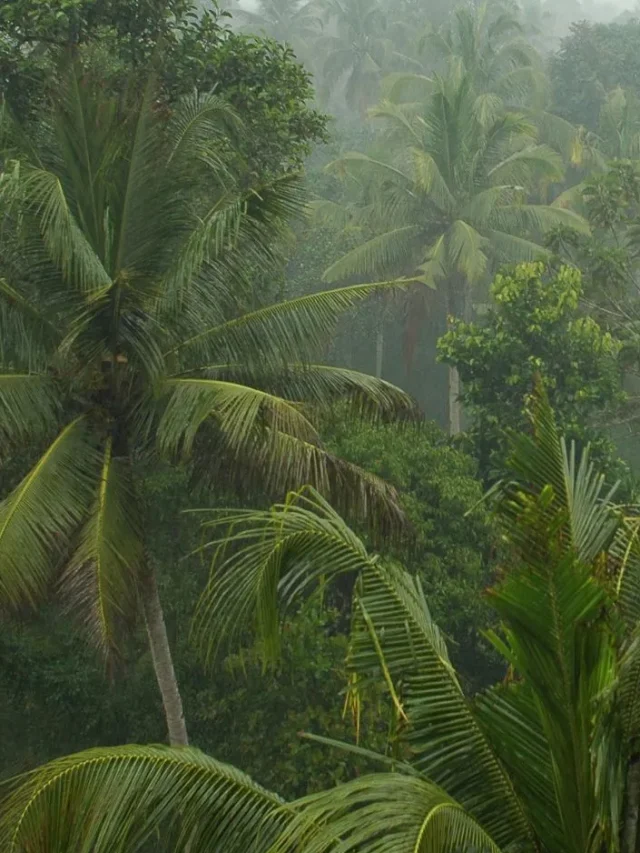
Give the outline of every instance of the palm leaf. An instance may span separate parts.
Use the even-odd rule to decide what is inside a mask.
[[[15,445],[16,442],[29,442],[41,436],[56,423],[58,403],[55,386],[48,376],[25,373],[4,372],[0,374],[0,435],[3,442]]]
[[[248,451],[267,428],[277,433],[281,432],[315,443],[318,439],[315,429],[298,407],[283,399],[253,387],[223,380],[195,378],[183,378],[168,380],[168,388],[171,394],[158,429],[158,441],[161,449],[170,454],[189,454],[198,431],[205,420],[211,418],[215,420],[217,429],[224,435],[226,445],[237,455]]]
[[[338,850],[348,853],[389,853],[393,851],[419,851],[423,853],[456,853],[463,850],[472,850],[481,853],[500,853],[508,848],[499,846],[475,819],[444,791],[426,780],[398,774],[381,773],[349,782],[322,793],[297,801],[296,806],[302,810],[292,821],[274,846],[274,853],[301,849],[308,853],[326,853]]]
[[[25,605],[35,606],[47,591],[56,563],[64,553],[72,536],[85,514],[98,478],[97,455],[89,440],[86,419],[81,416],[66,426],[22,481],[0,505],[0,601],[4,607],[15,609]]]
[[[124,746],[95,749],[56,760],[15,781],[4,801],[0,821],[0,837],[3,849],[47,853],[53,850],[81,853],[142,853],[151,844],[154,849],[204,851],[220,848],[231,853],[265,852],[286,820],[281,800],[261,787],[235,768],[218,762],[195,749],[154,746]]]
[[[407,272],[407,257],[411,258],[414,245],[422,230],[418,224],[400,227],[379,235],[356,247],[330,266],[323,274],[323,280],[330,283],[346,279],[353,275],[368,275],[378,272],[382,275],[395,271],[399,273],[403,270]]]
[[[121,658],[121,644],[134,623],[138,607],[138,579],[144,565],[144,552],[141,527],[142,523],[139,500],[134,491],[129,468],[125,460],[114,458],[112,440],[110,437],[104,446],[101,473],[97,494],[72,555],[60,582],[69,610],[76,611],[85,623],[92,639],[108,658]]]

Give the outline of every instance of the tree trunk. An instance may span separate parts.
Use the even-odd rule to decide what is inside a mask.
[[[181,697],[175,673],[154,569],[150,565],[142,593],[143,609],[154,670],[162,699],[166,720],[170,746],[188,746],[188,738]]]
[[[384,347],[384,319],[381,319],[376,330],[376,348],[375,371],[375,375],[378,379],[382,378]]]
[[[638,825],[640,813],[640,756],[636,755],[631,758],[627,771],[625,796],[626,802],[625,807],[621,849],[622,853],[636,853],[638,840]]]
[[[457,368],[450,366],[448,373],[448,392],[449,436],[455,436],[461,432],[461,404],[459,399],[460,391],[460,380]]]

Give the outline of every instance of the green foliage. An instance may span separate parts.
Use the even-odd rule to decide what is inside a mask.
[[[608,93],[620,85],[636,96],[640,93],[640,64],[637,47],[640,30],[640,21],[633,18],[623,23],[594,23],[583,21],[572,24],[570,32],[562,41],[559,51],[550,60],[550,74],[553,85],[556,110],[565,118],[596,132],[602,106]]]
[[[599,450],[606,458],[612,455],[612,448],[597,427],[596,418],[603,419],[606,412],[623,401],[621,381],[620,342],[589,316],[581,313],[579,305],[583,291],[580,271],[567,267],[548,272],[540,263],[521,265],[496,277],[491,289],[492,302],[482,323],[455,320],[451,329],[439,342],[439,357],[459,370],[463,384],[462,397],[470,422],[469,433],[484,477],[492,478],[502,465],[506,448],[504,429],[522,431],[527,425],[526,401],[532,390],[535,376],[540,374],[566,434],[582,441],[597,437]]]
[[[410,525],[410,530],[403,544],[395,547],[389,542],[388,551],[420,578],[434,617],[448,638],[453,658],[467,688],[478,688],[487,684],[495,674],[495,661],[480,633],[488,624],[489,615],[482,594],[490,579],[489,559],[493,550],[492,531],[486,511],[481,505],[482,487],[476,476],[476,464],[467,454],[451,446],[443,432],[430,422],[419,427],[387,425],[383,427],[359,426],[349,419],[333,421],[328,434],[337,453],[387,481],[397,488]]]
[[[171,105],[195,89],[222,95],[243,119],[247,132],[241,136],[239,149],[246,160],[252,178],[300,167],[312,144],[325,138],[325,117],[307,104],[314,94],[309,75],[296,61],[290,49],[271,39],[233,33],[213,4],[200,12],[191,0],[149,0],[133,3],[121,0],[97,4],[90,0],[51,0],[46,3],[12,0],[0,10],[0,84],[13,109],[21,115],[34,114],[53,88],[60,45],[76,45],[89,65],[97,65],[113,86],[142,85],[151,67],[156,68],[161,86],[161,97]]]

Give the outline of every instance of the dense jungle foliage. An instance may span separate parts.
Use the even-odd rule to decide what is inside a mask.
[[[640,546],[638,521],[640,316],[640,9],[573,0],[230,0],[5,0],[0,3],[0,797],[0,849],[17,853],[213,853],[568,853],[640,852]]]

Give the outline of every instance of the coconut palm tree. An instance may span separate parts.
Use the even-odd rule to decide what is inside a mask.
[[[239,512],[213,521],[214,538],[232,545],[231,553],[214,547],[212,583],[201,604],[199,628],[215,632],[205,640],[213,648],[249,624],[256,626],[264,652],[277,655],[279,616],[303,590],[345,573],[355,578],[352,634],[348,659],[351,689],[358,691],[375,676],[385,684],[397,718],[390,756],[377,755],[359,747],[324,740],[327,746],[349,749],[380,764],[382,770],[286,805],[238,772],[195,751],[131,746],[91,751],[52,762],[16,784],[3,803],[0,837],[6,848],[20,853],[138,851],[152,838],[158,849],[196,853],[251,850],[368,853],[482,851],[486,853],[600,853],[636,853],[638,841],[640,707],[636,690],[640,661],[637,638],[640,615],[639,519],[624,519],[611,504],[612,495],[584,452],[580,460],[559,436],[546,400],[537,394],[533,436],[515,437],[510,472],[496,496],[507,561],[488,597],[501,621],[500,630],[487,635],[508,666],[506,680],[473,698],[465,696],[449,658],[446,641],[434,623],[417,578],[373,555],[318,494],[306,489],[266,513]]]
[[[27,448],[34,464],[0,505],[0,601],[5,611],[37,606],[56,584],[110,661],[117,662],[128,631],[142,612],[172,744],[186,744],[187,734],[146,532],[138,472],[141,461],[159,454],[175,462],[190,462],[195,472],[230,487],[282,490],[310,480],[368,511],[385,504],[393,513],[394,496],[385,486],[324,451],[310,417],[315,407],[344,395],[360,412],[408,410],[409,399],[394,387],[354,373],[314,363],[339,314],[380,287],[355,287],[273,304],[258,304],[253,279],[277,265],[277,245],[288,217],[300,209],[299,189],[293,176],[264,186],[249,186],[226,166],[239,121],[219,97],[195,93],[167,115],[150,82],[144,95],[111,96],[90,72],[78,66],[65,72],[50,117],[34,128],[24,128],[4,113],[0,205],[3,228],[3,254],[0,264],[0,434],[5,458]]]
[[[471,75],[432,78],[431,91],[422,101],[385,101],[371,113],[386,126],[378,146],[370,155],[351,152],[326,167],[347,180],[359,195],[360,203],[376,236],[352,250],[327,269],[323,278],[329,283],[355,276],[398,276],[433,287],[446,287],[449,316],[469,316],[471,288],[485,278],[496,264],[543,258],[548,254],[541,244],[545,232],[562,223],[584,232],[587,224],[570,210],[529,203],[529,193],[542,181],[559,180],[563,172],[561,157],[549,147],[538,142],[538,129],[525,115],[508,110],[496,95],[476,93]],[[457,373],[453,368],[450,372],[450,431],[455,434],[460,428]]]
[[[244,9],[238,11],[237,16],[243,23],[246,29],[250,29],[255,32],[263,32],[290,45],[301,59],[310,58],[310,50],[322,30],[322,20],[313,0],[302,2],[298,0],[263,0],[255,11]]]

